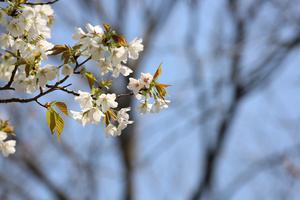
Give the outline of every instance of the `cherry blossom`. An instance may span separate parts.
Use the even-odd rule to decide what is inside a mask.
[[[142,73],[141,72],[141,76],[140,80],[142,81],[140,81],[142,85],[146,87],[147,88],[149,88],[151,83],[153,79],[153,76],[149,73],[146,74]]]
[[[106,138],[107,138],[111,135],[114,137],[118,136],[117,135],[117,129],[114,125],[110,124],[104,129],[104,130]]]
[[[145,114],[149,111],[151,110],[152,106],[153,105],[146,102],[143,100],[141,100],[140,105],[136,108],[134,109],[140,112],[140,114],[144,115]]]
[[[137,99],[141,99],[142,95],[140,94],[139,93],[140,89],[144,86],[141,84],[141,80],[140,79],[138,80],[133,78],[129,78],[129,83],[127,87],[128,89],[133,91],[136,96]]]
[[[120,73],[124,76],[128,76],[129,74],[133,72],[130,68],[124,65],[120,64],[118,64],[113,70],[113,72],[112,77],[116,78],[118,77]]]
[[[38,71],[36,76],[37,80],[38,78],[39,86],[44,87],[48,80],[49,81],[50,81],[56,78],[57,74],[58,74],[57,69],[55,66],[51,65],[46,65],[43,67],[38,69]]]
[[[99,62],[93,67],[99,67],[100,69],[100,74],[103,75],[104,75],[110,71],[113,71],[113,67],[110,61],[109,63],[107,60],[99,60]]]
[[[161,109],[165,109],[168,108],[168,104],[166,104],[171,102],[169,100],[165,100],[157,98],[156,97],[154,104],[152,105],[151,112],[154,113],[154,112],[158,113]]]
[[[0,9],[0,22],[2,26],[6,26],[7,25],[7,21],[6,17],[7,15],[4,11]]]
[[[88,110],[92,108],[92,99],[91,94],[87,92],[83,92],[79,90],[78,93],[81,95],[74,98],[75,100],[75,102],[79,102],[80,104],[81,109],[84,111]]]
[[[1,147],[0,147],[2,151],[2,153],[4,157],[8,157],[10,153],[11,154],[14,154],[16,150],[15,149],[16,141],[14,140],[8,140],[10,141],[2,142],[2,143]]]
[[[137,37],[135,37],[129,44],[128,48],[128,52],[129,56],[128,57],[134,60],[138,59],[139,55],[139,52],[142,51],[143,51],[143,45],[141,44],[143,40],[141,39],[143,38],[141,38],[137,40],[136,41]]]
[[[122,62],[126,63],[127,59],[127,54],[125,49],[122,45],[122,47],[112,49],[111,52],[111,54],[109,58],[112,62],[113,66],[115,66],[121,63]]]
[[[10,153],[11,154],[15,153],[16,150],[15,149],[16,141],[14,140],[4,141],[7,137],[7,133],[3,131],[0,131],[0,150],[2,150],[2,153],[4,157],[8,157]]]
[[[61,74],[65,76],[73,76],[73,68],[68,64],[64,64],[62,70]]]
[[[2,33],[0,37],[0,44],[2,49],[6,49],[13,45],[14,41],[13,37],[12,36],[8,34]]]
[[[102,110],[103,113],[108,112],[106,111],[110,108],[115,108],[119,105],[118,104],[115,100],[116,99],[116,95],[114,94],[101,94],[99,97],[96,102],[98,106],[101,106]]]

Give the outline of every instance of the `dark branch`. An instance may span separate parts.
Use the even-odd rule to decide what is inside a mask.
[[[276,152],[277,153],[272,153],[257,161],[249,165],[246,169],[242,171],[229,182],[226,186],[221,192],[222,199],[226,200],[227,199],[232,199],[232,198],[236,192],[237,191],[248,182],[249,182],[257,176],[262,172],[278,166],[278,165],[282,164],[282,158],[286,157],[285,156],[285,155],[290,154],[294,151],[298,151],[300,145],[298,142],[298,144],[290,146],[285,149],[280,153]]]
[[[66,200],[69,199],[63,192],[58,189],[58,187],[53,184],[48,178],[40,169],[38,165],[31,159],[28,158],[30,157],[24,157],[23,160],[26,165],[31,172],[43,183],[45,184],[56,197],[56,199],[62,200]]]
[[[55,1],[43,2],[36,2],[34,3],[28,2],[24,4],[28,5],[48,5],[53,4],[59,1],[60,0],[53,0]]]
[[[134,95],[134,93],[132,91],[131,93],[125,94],[120,94],[115,97],[117,98],[126,97]]]
[[[32,98],[26,99],[15,98],[7,99],[0,99],[0,103],[10,103],[14,102],[23,103],[27,103],[31,102],[36,101],[41,97],[55,90],[59,84],[60,84],[67,80],[68,77],[69,79],[69,76],[66,76],[65,78],[60,81],[57,82],[53,87],[48,90],[44,92],[42,91],[36,96]]]
[[[71,84],[64,86],[58,86],[47,84],[46,83],[46,87],[50,88],[54,88],[56,90],[60,90],[70,94],[72,94],[76,96],[79,96],[79,93],[76,92],[71,90],[66,89],[66,87],[67,87]]]

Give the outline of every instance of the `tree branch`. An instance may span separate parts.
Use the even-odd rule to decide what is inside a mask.
[[[41,2],[37,2],[33,3],[29,2],[25,3],[27,5],[48,5],[53,4],[59,1],[60,0],[53,0],[55,1]]]
[[[64,86],[58,86],[47,84],[46,83],[46,87],[50,88],[54,88],[56,90],[60,90],[70,94],[72,94],[76,96],[79,96],[79,93],[75,92],[76,91],[66,89],[66,87],[70,86],[71,84]]]
[[[134,93],[132,91],[131,93],[125,94],[120,94],[115,97],[117,98],[126,97],[134,95]]]
[[[22,103],[26,103],[34,101],[36,101],[41,97],[55,90],[57,86],[65,81],[70,77],[68,76],[65,77],[65,78],[60,81],[56,82],[56,83],[53,87],[48,90],[44,92],[42,91],[36,96],[32,98],[26,99],[15,98],[7,99],[0,99],[0,103],[10,103],[15,102]]]
[[[221,192],[222,199],[226,200],[227,199],[232,199],[235,193],[239,188],[243,186],[248,182],[255,178],[261,172],[277,166],[282,163],[282,159],[286,154],[290,154],[293,151],[298,151],[300,147],[300,143],[296,144],[286,148],[280,153],[276,152],[277,153],[272,153],[257,161],[249,165],[246,169],[242,171],[231,180]]]

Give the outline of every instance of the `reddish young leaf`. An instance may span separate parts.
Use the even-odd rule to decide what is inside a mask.
[[[162,71],[161,72],[161,67],[162,63],[161,63],[158,68],[153,77],[153,79],[155,79],[161,75]]]

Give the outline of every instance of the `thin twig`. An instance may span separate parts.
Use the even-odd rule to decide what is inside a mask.
[[[46,84],[46,87],[51,88],[55,87],[54,88],[56,90],[60,90],[70,94],[72,94],[76,96],[79,96],[79,93],[76,92],[71,90],[66,89],[66,87],[70,86],[72,84],[69,84],[65,86],[61,87],[63,86],[56,86],[56,88],[54,85]]]
[[[16,73],[19,66],[20,65],[16,65],[13,71],[12,70],[12,74],[9,81],[3,88],[9,88],[11,85],[14,79]]]
[[[41,103],[36,99],[35,101],[40,105],[43,107],[47,108],[47,106]]]
[[[41,97],[53,91],[54,91],[57,86],[65,81],[66,81],[69,76],[66,76],[65,78],[60,81],[56,82],[56,84],[48,90],[44,92],[39,92],[41,93],[36,96],[32,98],[26,99],[15,98],[7,99],[0,99],[0,103],[10,103],[14,102],[23,103],[30,103],[28,102],[36,101]]]
[[[12,83],[14,80],[14,78],[16,74],[17,70],[19,66],[20,65],[15,65],[14,70],[13,69],[12,74],[9,81],[4,87],[0,88],[2,90],[6,90],[4,89],[12,88],[10,87]],[[18,55],[15,55],[15,54],[11,52],[7,52],[13,55],[15,58],[16,56],[18,61],[20,58],[20,53],[18,49]]]
[[[0,87],[0,91],[3,90],[16,90],[14,88],[10,87],[2,86],[4,87]]]
[[[120,94],[115,97],[117,98],[126,97],[134,95],[134,93],[132,91],[131,93],[125,94]]]
[[[58,1],[60,0],[53,0],[55,1],[43,2],[37,2],[33,3],[29,2],[23,4],[30,5],[48,5],[53,4]]]

